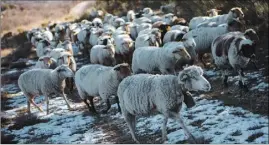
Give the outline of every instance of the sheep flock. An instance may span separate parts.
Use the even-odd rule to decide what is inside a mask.
[[[49,115],[49,99],[53,96],[58,95],[63,97],[69,109],[75,109],[67,100],[66,93],[78,92],[77,98],[81,99],[93,115],[109,113],[111,105],[110,99],[114,99],[118,107],[118,111],[123,117],[126,122],[133,140],[137,143],[140,143],[135,134],[136,116],[141,115],[146,116],[156,111],[163,115],[162,138],[163,143],[167,138],[167,124],[168,118],[176,120],[184,130],[187,136],[196,143],[200,142],[184,124],[184,120],[180,116],[180,111],[184,102],[188,109],[196,105],[192,93],[209,92],[213,86],[203,75],[206,68],[211,67],[203,61],[204,54],[211,54],[214,67],[222,72],[223,87],[229,87],[227,80],[231,72],[236,72],[239,77],[239,86],[241,90],[248,91],[245,78],[244,71],[249,62],[255,62],[255,47],[260,39],[253,29],[244,30],[242,21],[244,14],[240,7],[233,7],[227,13],[219,14],[221,10],[213,9],[204,12],[209,15],[193,17],[189,22],[168,11],[164,5],[159,9],[163,12],[157,15],[149,6],[137,12],[133,10],[128,11],[125,16],[118,16],[98,10],[89,19],[85,19],[80,22],[60,22],[49,25],[45,28],[36,28],[27,32],[27,39],[36,49],[36,53],[39,58],[34,68],[21,74],[18,81],[19,87],[26,97],[28,106],[28,113],[30,113],[30,105],[34,105],[38,110],[44,111],[34,102],[34,98],[42,95],[46,96],[47,111]],[[105,110],[95,110],[93,97],[99,97],[107,106]],[[82,57],[90,61],[78,69],[75,57]],[[80,51],[74,51],[72,44],[77,45]]]

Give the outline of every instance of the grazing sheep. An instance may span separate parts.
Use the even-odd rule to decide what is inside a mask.
[[[109,97],[114,96],[112,95],[116,96],[116,98],[118,106],[118,110],[120,113],[120,108],[119,103],[117,97],[117,91],[119,83],[126,77],[130,75],[131,73],[130,69],[128,64],[124,63],[123,64],[119,64],[113,67],[101,66],[103,65],[96,64],[86,65],[82,67],[76,72],[75,77],[75,83],[78,90],[79,95],[83,100],[89,109],[90,113],[91,112],[97,113],[94,106],[93,102],[93,98],[96,96],[100,96],[105,103],[106,101],[107,107],[107,109],[106,109],[101,112],[106,113],[110,109],[111,105],[109,99]],[[89,105],[87,101],[88,100],[89,100],[91,105],[91,108]]]
[[[231,68],[234,70],[238,73],[240,78],[239,83],[240,87],[246,89],[244,90],[248,90],[246,85],[245,83],[243,70],[251,60],[251,59],[255,58],[255,51],[256,43],[245,36],[240,32],[231,32],[220,36],[215,39],[212,43],[212,54],[214,61],[215,65],[223,70],[222,73],[222,77],[225,87],[228,87],[228,82],[227,84],[228,76],[227,71]]]
[[[66,96],[63,92],[64,84],[63,86],[63,81],[64,79],[69,77],[73,77],[74,73],[69,68],[67,65],[61,65],[54,69],[55,70],[49,69],[36,69],[30,70],[21,74],[18,80],[18,83],[19,87],[24,94],[27,98],[28,99],[27,104],[28,108],[27,109],[29,114],[30,112],[30,104],[34,105],[39,111],[43,112],[42,108],[41,108],[34,102],[34,98],[41,95],[44,95],[46,99],[47,107],[47,114],[49,114],[49,97],[56,96],[54,95],[59,95],[63,97],[69,109],[71,109],[71,107],[67,100]]]
[[[203,22],[216,22],[217,25],[224,24],[222,23],[227,23],[233,20],[233,19],[237,19],[237,18],[241,19],[245,16],[244,15],[241,9],[242,8],[237,7],[235,7],[231,9],[228,14],[226,14],[210,17],[195,17],[190,20],[189,24],[189,28],[191,29],[195,29],[197,26],[198,25]]]
[[[191,59],[190,58],[190,56],[186,50],[182,43],[176,42],[170,42],[166,44],[162,47],[163,48],[148,46],[150,47],[140,47],[139,49],[135,49],[134,54],[133,52],[132,66],[132,70],[134,74],[140,73],[143,72],[150,73],[154,73],[155,71],[159,71],[163,74],[175,74],[175,65],[177,61],[183,58]]]
[[[115,50],[114,45],[110,44],[106,45],[96,45],[91,49],[90,54],[90,59],[92,64],[101,64],[106,66],[110,66],[115,65],[116,61],[115,63]]]
[[[203,71],[200,67],[194,66],[190,66],[181,71],[178,76],[170,75],[159,75],[143,74],[133,75],[126,78],[120,83],[117,92],[123,116],[130,130],[133,140],[137,143],[139,143],[135,136],[136,116],[139,115],[147,115],[152,114],[153,111],[157,111],[161,113],[164,117],[162,129],[162,141],[165,141],[167,137],[167,128],[166,126],[169,118],[175,119],[179,122],[181,126],[190,138],[195,141],[194,137],[186,127],[183,122],[181,118],[179,113],[183,102],[187,105],[188,108],[195,105],[192,97],[190,96],[184,95],[184,92],[189,91],[208,91],[212,88],[210,84],[203,76]]]
[[[186,32],[178,30],[172,30],[168,31],[164,36],[163,41],[164,44],[168,42],[176,41],[180,41],[183,37]]]
[[[51,56],[41,56],[36,63],[34,68],[45,69],[55,69],[57,67],[57,63],[55,59],[51,58],[49,57]]]
[[[223,24],[216,27],[203,27],[192,30],[187,33],[186,32],[186,36],[198,36],[194,38],[196,43],[196,47],[195,50],[198,55],[198,59],[202,62],[205,67],[206,65],[202,58],[205,53],[211,53],[211,49],[210,49],[212,41],[217,37],[223,34],[234,31],[240,31],[242,27],[242,26],[241,22],[235,19],[232,21],[228,22],[228,24]]]

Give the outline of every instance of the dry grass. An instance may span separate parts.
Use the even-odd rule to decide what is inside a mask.
[[[79,1],[64,1],[66,2],[58,1],[10,1],[6,2],[2,2],[6,9],[2,13],[3,17],[1,21],[1,31],[2,29],[1,35],[9,31],[10,31],[14,32],[19,31],[19,33],[25,30],[31,29],[31,28],[40,26],[42,24],[47,23],[50,21],[61,20],[58,18],[62,18],[64,16],[68,15],[71,8],[75,6],[78,2]],[[12,6],[12,8],[9,7]]]

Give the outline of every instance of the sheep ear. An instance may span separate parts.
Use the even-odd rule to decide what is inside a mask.
[[[120,71],[120,67],[118,66],[119,67],[115,67],[114,70],[116,71]]]

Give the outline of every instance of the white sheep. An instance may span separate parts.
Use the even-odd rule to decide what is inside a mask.
[[[113,19],[115,20],[112,21],[112,25],[116,28],[117,28],[124,24],[125,22],[125,20],[121,18],[117,17]]]
[[[127,13],[127,18],[128,22],[132,22],[135,18],[135,14],[133,10],[129,10]]]
[[[198,59],[204,64],[204,66],[206,65],[202,59],[204,54],[206,53],[210,53],[211,51],[211,49],[210,49],[212,41],[217,37],[223,34],[234,31],[240,31],[241,27],[242,29],[242,23],[235,19],[232,21],[228,22],[228,24],[225,24],[219,25],[216,27],[203,27],[195,29],[192,30],[185,34],[187,36],[198,36],[194,38],[196,43],[196,45],[195,50],[198,55]]]
[[[93,26],[96,28],[103,28],[103,23],[101,19],[99,18],[94,18],[92,22]]]
[[[245,37],[249,34],[248,30],[244,37],[244,35],[240,32],[233,32],[227,33],[218,37],[212,42],[212,47],[211,45],[213,59],[216,66],[222,69],[222,77],[225,87],[229,87],[227,82],[228,76],[227,71],[231,68],[238,73],[240,78],[239,83],[239,84],[241,88],[245,88],[247,91],[247,87],[245,83],[243,70],[251,60],[251,59],[255,58],[255,48],[256,44],[254,39],[253,42],[249,37],[247,38]]]
[[[103,45],[114,44],[114,40],[112,36],[110,35],[112,34],[104,33],[97,39],[97,45]]]
[[[41,56],[36,63],[34,67],[34,68],[43,69],[55,69],[57,67],[57,63],[55,59],[51,58],[49,57],[51,56]]]
[[[166,14],[162,17],[162,21],[163,21],[167,24],[172,25],[176,17],[174,14],[170,13],[167,14]]]
[[[108,24],[112,24],[110,23],[111,21],[112,18],[113,20],[113,15],[109,13],[106,13],[104,19],[104,23]]]
[[[97,45],[98,41],[97,41],[100,36],[101,36],[104,31],[105,30],[98,28],[100,29],[91,29],[91,33],[88,42],[89,40],[89,44],[92,46]]]
[[[58,44],[56,48],[63,48],[64,49],[72,55],[74,54],[73,51],[72,42],[68,39],[67,39],[63,42]]]
[[[155,46],[160,47],[162,45],[161,34],[160,30],[158,28],[155,28],[151,29],[146,29],[142,31],[141,30],[138,36],[135,41],[135,49],[137,49],[141,47],[150,46]]]
[[[44,56],[46,52],[45,50],[49,47],[50,47],[50,41],[49,41],[45,39],[40,39],[42,40],[39,40],[37,44],[36,53],[38,57]]]
[[[171,27],[171,30],[180,30],[185,32],[189,32],[189,27],[187,26],[179,25],[175,25]]]
[[[140,47],[139,49],[135,49],[134,54],[133,52],[132,66],[132,70],[134,74],[141,73],[141,72],[152,73],[156,73],[154,72],[159,71],[163,74],[175,74],[175,65],[177,61],[183,58],[191,59],[189,58],[191,58],[187,51],[186,50],[183,44],[178,42],[170,42],[166,44],[162,47],[163,48],[148,46],[150,47]]]
[[[115,65],[116,61],[115,63],[115,50],[114,45],[110,44],[106,45],[96,45],[91,49],[90,54],[90,60],[92,64],[101,64],[106,66],[110,66]]]
[[[134,42],[128,34],[122,34],[120,35],[114,35],[115,45],[115,54],[116,52],[115,56],[117,60],[117,64],[119,62],[126,62],[131,63],[133,51],[134,51]]]
[[[164,44],[168,42],[175,41],[180,41],[183,37],[186,32],[178,30],[172,30],[168,31],[164,36],[163,41]]]
[[[89,43],[90,36],[91,32],[91,27],[86,27],[82,28],[78,33],[77,36],[79,49],[82,51],[85,51],[89,49],[90,48]]]
[[[64,86],[63,85],[63,81],[64,79],[69,77],[73,77],[74,73],[70,70],[68,66],[64,65],[61,65],[54,69],[55,70],[49,69],[34,69],[27,71],[20,75],[18,82],[19,87],[24,94],[27,98],[28,99],[27,104],[28,108],[27,109],[29,114],[30,112],[30,104],[34,105],[39,111],[43,112],[42,108],[41,108],[34,102],[34,98],[41,95],[44,95],[46,99],[47,109],[46,111],[48,115],[49,113],[49,98],[53,96],[54,95],[59,95],[63,97],[69,109],[71,109],[71,107],[67,100],[67,99],[63,91]]]
[[[218,16],[218,12],[221,12],[221,10],[215,9],[211,9],[207,11],[207,14],[210,16],[208,17]]]
[[[109,97],[113,96],[117,96],[117,91],[119,83],[126,77],[130,75],[131,73],[130,69],[128,64],[124,63],[123,64],[119,64],[113,67],[109,67],[97,64],[86,65],[82,67],[76,72],[75,77],[75,83],[78,90],[79,95],[83,100],[89,109],[90,113],[91,112],[97,113],[94,107],[93,101],[93,97],[99,96],[103,99],[101,100],[107,103],[107,108],[101,112],[105,113],[109,110],[111,106],[110,104]],[[119,103],[117,99],[118,108],[120,112],[120,110]],[[88,100],[89,100],[91,105],[91,108],[89,105],[87,101]]]
[[[151,23],[151,20],[149,18],[145,17],[142,17],[134,19],[134,21],[133,22],[137,24],[147,23]]]
[[[238,18],[242,19],[244,16],[243,12],[242,12],[241,8],[237,7],[235,7],[231,9],[228,14],[226,14],[210,17],[195,17],[190,20],[189,24],[189,28],[191,29],[195,29],[197,26],[198,25],[203,22],[216,22],[217,26],[218,25],[225,23],[229,23],[228,22]]]
[[[203,76],[203,71],[200,67],[194,66],[190,66],[181,71],[178,76],[170,75],[159,75],[143,74],[133,75],[125,78],[119,85],[117,93],[119,98],[120,105],[122,112],[122,114],[130,130],[133,140],[137,143],[139,143],[135,136],[136,116],[141,115],[145,116],[151,114],[155,111],[161,113],[164,117],[162,128],[162,141],[165,141],[167,137],[167,126],[168,118],[172,118],[179,122],[181,126],[186,133],[188,137],[195,141],[195,138],[186,127],[180,117],[180,110],[184,101],[187,107],[191,107],[195,105],[193,98],[190,96],[184,95],[186,91],[208,91],[212,88],[210,84]]]

